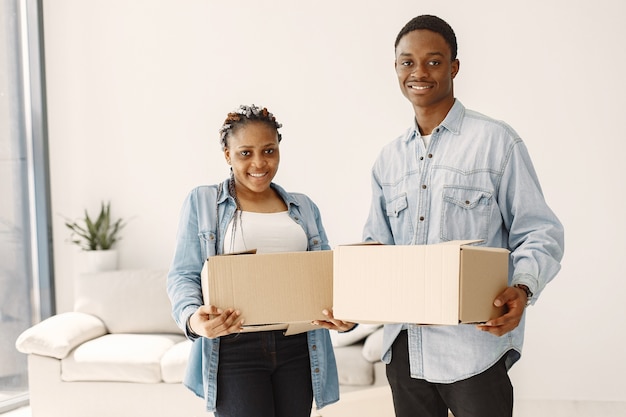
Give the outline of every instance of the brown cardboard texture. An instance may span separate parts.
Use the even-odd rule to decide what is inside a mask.
[[[232,307],[241,311],[241,315],[244,319],[244,331],[286,330],[289,335],[317,328],[310,323],[314,320],[324,320],[323,309],[331,307],[333,299],[332,293],[333,255],[332,251],[310,251],[305,252],[223,255],[210,257],[205,263],[201,274],[203,295],[206,304],[225,309]]]
[[[347,321],[378,323],[409,323],[455,325],[461,323],[476,323],[500,316],[505,310],[493,306],[493,300],[507,287],[509,250],[468,245],[480,241],[451,241],[446,243],[427,245],[345,245],[336,247],[334,251],[334,316]]]

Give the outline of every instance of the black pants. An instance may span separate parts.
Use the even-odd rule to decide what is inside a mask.
[[[220,338],[220,353],[217,380],[217,406],[216,417],[310,417],[313,397],[311,371],[306,333],[285,337],[281,331],[262,331],[254,333],[235,334]]]
[[[462,381],[446,384],[432,383],[422,379],[411,378],[409,369],[408,346],[408,337],[406,331],[402,331],[392,346],[392,361],[386,368],[388,381],[391,387],[396,417],[447,417],[448,409],[457,417],[511,417],[513,408],[513,389],[506,369],[504,357],[492,367],[480,374]]]

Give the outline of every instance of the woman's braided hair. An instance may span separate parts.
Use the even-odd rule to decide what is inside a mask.
[[[228,145],[227,140],[228,136],[241,127],[252,121],[259,121],[266,124],[272,128],[276,129],[279,143],[281,141],[282,137],[278,129],[282,127],[282,124],[277,121],[273,114],[269,112],[267,108],[257,106],[253,104],[251,106],[245,105],[240,105],[237,109],[232,112],[228,113],[227,117],[219,131],[220,135],[220,141],[223,151]]]

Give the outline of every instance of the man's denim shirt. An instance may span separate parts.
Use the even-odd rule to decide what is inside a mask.
[[[217,390],[217,373],[219,358],[219,339],[197,338],[189,334],[186,324],[189,317],[203,304],[200,273],[205,260],[223,251],[225,232],[236,210],[235,199],[228,194],[228,179],[222,183],[223,192],[217,197],[217,186],[201,186],[194,189],[189,193],[182,207],[174,256],[167,279],[167,289],[172,305],[172,314],[179,327],[184,330],[188,338],[194,341],[183,383],[197,395],[205,399],[209,413],[215,411]],[[335,358],[328,330],[320,329],[307,332],[314,398],[318,409],[339,400],[338,376]],[[290,217],[304,228],[308,241],[308,250],[329,250],[330,248],[317,206],[306,195],[295,193],[288,193],[276,184],[271,185],[277,191],[286,203]]]
[[[483,240],[480,245],[510,249],[509,285],[524,284],[533,292],[533,304],[546,285],[559,272],[564,242],[563,227],[544,199],[541,188],[526,147],[514,130],[506,124],[467,110],[457,99],[443,122],[433,130],[429,147],[425,148],[416,123],[404,134],[383,148],[372,169],[372,203],[364,231],[364,240],[378,241],[385,244],[407,245],[430,244],[453,240]],[[388,364],[391,359],[391,345],[403,327],[408,329],[411,376],[439,383],[450,383],[476,375],[489,368],[508,352],[507,363],[508,368],[520,357],[523,343],[524,319],[516,329],[501,337],[477,329],[475,325],[441,326],[423,326],[412,324],[385,325],[382,360]]]

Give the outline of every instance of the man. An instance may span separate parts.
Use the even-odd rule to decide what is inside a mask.
[[[414,107],[415,119],[408,131],[383,148],[372,169],[372,202],[368,219],[364,229],[364,240],[372,240],[387,244],[431,244],[452,240],[482,240],[481,245],[508,248],[511,252],[509,287],[493,301],[496,306],[505,306],[506,313],[481,325],[423,326],[408,323],[385,325],[383,355],[392,392],[396,416],[445,417],[449,408],[456,417],[500,417],[513,415],[513,391],[507,370],[521,357],[525,308],[536,301],[544,287],[559,271],[563,250],[563,227],[546,203],[526,147],[514,130],[506,124],[467,109],[454,97],[453,82],[459,71],[456,37],[451,27],[439,17],[424,15],[412,19],[398,34],[395,45],[395,67],[401,91]]]

